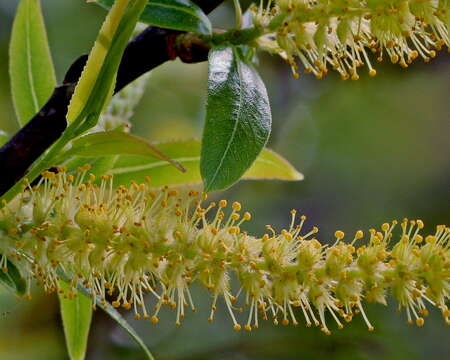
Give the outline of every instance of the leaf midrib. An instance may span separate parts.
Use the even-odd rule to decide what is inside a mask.
[[[75,313],[74,311],[75,324],[74,339],[76,339],[77,344],[79,344],[80,330],[81,325],[78,320],[79,320],[81,316],[77,316],[80,312],[80,295],[81,297],[80,293],[74,300],[75,300]],[[78,353],[79,349],[77,345],[76,354],[71,354],[76,358],[78,358],[80,354]]]
[[[162,166],[171,165],[164,161],[159,161],[148,164],[126,167],[121,167],[110,170],[109,173],[114,174],[120,174],[129,172],[133,172],[145,170]],[[200,161],[200,156],[195,156],[193,157],[187,157],[171,158],[171,159],[180,163]]]
[[[149,164],[124,167],[118,167],[111,170],[108,172],[114,175],[119,174],[142,171],[164,166],[169,166],[171,165],[164,161],[157,161]],[[173,160],[183,164],[187,162],[200,162],[200,156],[194,156],[192,157],[172,157]],[[281,165],[271,160],[257,158],[254,162],[258,162],[272,165],[280,169],[284,169]]]
[[[239,103],[238,107],[237,116],[233,130],[231,134],[230,139],[217,167],[215,172],[205,190],[208,191],[211,184],[213,184],[223,165],[223,163],[229,151],[234,140],[235,135],[240,121],[242,104],[243,93],[242,78],[242,73],[241,68],[240,61],[236,61],[236,54],[233,48],[233,60],[236,64],[239,78]]]
[[[31,48],[30,39],[30,11],[31,1],[27,1],[26,13],[25,30],[26,36],[27,69],[27,73],[29,80],[29,85],[35,113],[39,111],[38,101],[36,92],[35,87],[32,66]]]

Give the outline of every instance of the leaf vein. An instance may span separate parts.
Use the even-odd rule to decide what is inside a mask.
[[[237,115],[233,129],[233,130],[230,136],[230,139],[225,149],[218,165],[215,172],[210,181],[210,184],[214,183],[215,180],[218,175],[228,153],[234,140],[238,126],[240,121],[242,104],[243,92],[243,88],[242,83],[243,81],[242,76],[242,72],[240,62],[235,59],[233,60],[236,64],[239,77],[239,102],[237,110]],[[235,51],[233,48],[233,54]],[[235,54],[232,55],[235,56]]]
[[[39,111],[39,108],[37,96],[35,88],[32,65],[31,47],[30,38],[30,21],[31,23],[30,15],[30,11],[31,1],[28,1],[26,10],[27,12],[25,24],[26,40],[26,44],[27,66],[27,73],[29,80],[29,85],[35,113]]]

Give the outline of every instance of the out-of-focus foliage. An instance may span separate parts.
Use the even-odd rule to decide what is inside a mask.
[[[338,227],[347,232],[378,225],[387,219],[403,217],[422,218],[428,228],[448,221],[448,181],[450,173],[448,134],[450,107],[448,103],[450,64],[448,55],[442,54],[430,64],[415,63],[406,71],[390,65],[378,66],[378,76],[373,79],[363,76],[356,82],[343,82],[331,75],[322,81],[306,76],[299,80],[292,79],[288,68],[276,58],[261,56],[259,72],[267,84],[273,112],[273,134],[269,146],[284,156],[306,176],[301,183],[259,182],[241,182],[224,194],[230,199],[239,199],[247,210],[258,214],[248,231],[263,233],[265,223],[272,223],[279,229],[287,225],[289,209],[296,208],[306,215],[311,223],[322,225],[319,234],[331,235]],[[384,309],[381,305],[368,306],[367,313],[374,323],[375,331],[369,334],[362,322],[353,321],[352,325],[326,336],[316,329],[272,326],[268,324],[250,334],[233,332],[227,315],[219,312],[213,325],[206,321],[206,307],[209,302],[206,292],[199,290],[195,297],[201,308],[196,316],[188,316],[182,327],[174,327],[172,313],[163,314],[157,326],[142,321],[132,323],[159,359],[339,359],[363,360],[374,359],[443,359],[449,356],[448,331],[438,314],[431,315],[423,328],[408,327],[393,308]],[[201,136],[208,64],[188,65],[174,62],[154,70],[143,100],[132,121],[134,133],[150,141]],[[19,300],[0,287],[0,359],[5,360],[48,360],[64,358],[66,353],[56,298],[34,291],[33,301]],[[79,0],[47,0],[43,2],[51,49],[59,82],[72,61],[81,54],[89,51],[105,14],[103,10]],[[121,329],[98,310],[93,318],[93,330],[88,343],[88,359],[140,359],[144,356]],[[10,94],[7,66],[7,52],[13,16],[18,0],[0,1],[0,129],[13,133],[17,130]],[[230,9],[225,8],[212,15],[220,22]]]

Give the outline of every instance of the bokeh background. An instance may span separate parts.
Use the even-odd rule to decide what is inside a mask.
[[[306,176],[304,181],[292,183],[268,181],[241,182],[219,196],[241,201],[256,219],[246,229],[261,234],[267,222],[279,229],[289,224],[289,209],[296,208],[308,216],[309,225],[319,225],[319,238],[327,242],[337,228],[352,234],[355,230],[378,226],[383,222],[406,217],[423,219],[431,233],[437,224],[449,222],[450,144],[450,56],[442,52],[431,64],[415,63],[407,71],[390,64],[377,65],[377,78],[362,76],[358,82],[343,82],[334,73],[319,81],[309,75],[293,80],[288,67],[279,59],[265,55],[260,56],[260,72],[267,85],[273,109],[273,131],[269,146],[283,155]],[[367,311],[376,328],[372,334],[367,331],[360,316],[349,326],[326,337],[318,329],[277,327],[268,323],[250,334],[233,332],[227,314],[220,313],[213,325],[207,322],[208,293],[199,289],[194,296],[204,311],[188,317],[181,328],[174,327],[174,314],[166,313],[158,326],[130,320],[158,359],[258,360],[267,359],[341,359],[352,360],[375,359],[450,359],[449,331],[436,311],[432,312],[423,328],[408,327],[404,314],[399,314],[394,306],[368,305]],[[150,140],[200,137],[203,123],[207,76],[207,64],[187,65],[174,60],[153,71],[145,96],[133,119],[133,132]],[[32,302],[18,299],[0,287],[0,360],[38,360],[67,359],[56,297],[42,295],[36,289]],[[80,0],[42,0],[54,62],[59,81],[73,60],[90,49],[105,15],[104,10]],[[124,332],[98,310],[95,314],[89,342],[88,359],[143,359],[142,354]],[[0,0],[0,129],[12,134],[18,129],[12,106],[8,75],[8,46],[13,16],[18,0]],[[214,26],[226,26],[233,22],[233,11],[228,4],[211,14]]]

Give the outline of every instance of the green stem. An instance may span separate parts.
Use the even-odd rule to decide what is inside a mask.
[[[241,8],[239,0],[233,0],[233,2],[235,10],[236,25],[236,29],[240,29],[242,25],[242,8]]]
[[[264,34],[264,29],[259,27],[250,27],[252,28],[240,29],[233,29],[225,32],[213,34],[212,36],[205,40],[210,43],[214,46],[222,44],[227,43],[234,45],[239,45],[248,44],[257,38]]]

